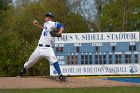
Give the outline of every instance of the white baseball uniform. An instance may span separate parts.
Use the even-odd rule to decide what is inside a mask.
[[[52,63],[54,63],[58,61],[56,57],[52,47],[54,46],[54,36],[53,38],[50,34],[50,31],[55,27],[57,27],[58,22],[49,21],[45,23],[44,24],[44,28],[41,35],[40,39],[38,43],[38,45],[35,50],[32,54],[28,60],[24,65],[24,68],[27,69],[28,69],[34,65],[41,56],[43,56],[47,58],[49,62],[50,61]]]

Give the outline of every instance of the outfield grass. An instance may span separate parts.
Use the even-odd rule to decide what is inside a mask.
[[[104,87],[106,88],[64,88],[58,89],[60,88],[53,89],[55,88],[43,89],[0,89],[0,93],[140,93],[140,87],[114,87],[110,88]]]

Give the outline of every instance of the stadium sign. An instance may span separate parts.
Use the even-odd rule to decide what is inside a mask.
[[[69,76],[78,75],[113,75],[128,74],[140,74],[140,65],[138,64],[134,64],[136,65],[130,64],[118,65],[114,64],[116,65],[73,65],[69,66],[67,65],[63,65],[61,66],[61,70],[64,75],[71,75]],[[57,75],[57,73],[55,69],[54,69],[52,65],[50,68],[50,75],[53,76]]]
[[[85,43],[100,42],[120,42],[120,41],[122,42],[139,41],[139,32],[104,32],[100,33],[66,33],[62,35],[63,36],[59,38],[55,38],[55,43]]]

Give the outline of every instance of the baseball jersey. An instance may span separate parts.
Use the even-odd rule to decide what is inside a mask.
[[[40,38],[38,44],[48,45],[53,46],[55,41],[55,38],[50,35],[50,30],[51,32],[53,28],[58,28],[65,27],[63,25],[58,22],[48,21],[49,22],[45,22],[44,25],[44,29],[43,30]]]

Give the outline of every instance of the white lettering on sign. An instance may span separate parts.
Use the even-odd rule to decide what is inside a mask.
[[[96,43],[92,43],[92,46],[102,46],[102,43],[98,43],[94,42]]]
[[[57,59],[60,60],[64,60],[64,56],[57,56]]]
[[[61,36],[63,37],[57,38],[55,38],[55,43],[86,43],[101,42],[126,42],[135,41],[133,42],[139,41],[139,32],[104,32],[100,33],[65,33]]]

